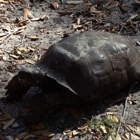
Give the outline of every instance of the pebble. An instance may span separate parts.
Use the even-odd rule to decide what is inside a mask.
[[[15,128],[19,126],[20,125],[16,122],[12,124],[12,127]]]

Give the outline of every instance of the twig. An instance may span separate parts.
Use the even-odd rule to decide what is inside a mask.
[[[122,113],[122,117],[120,122],[119,125],[118,129],[117,130],[116,137],[118,135],[123,121],[124,119],[124,117],[126,113],[127,102],[129,97],[132,90],[136,84],[137,83],[133,84],[129,91],[128,90],[128,94],[125,101],[124,108]]]
[[[10,0],[8,0],[10,5],[15,9],[17,8],[12,4],[12,2]]]
[[[10,32],[9,34],[5,36],[5,38],[0,42],[0,46],[9,36],[11,36],[12,33]]]

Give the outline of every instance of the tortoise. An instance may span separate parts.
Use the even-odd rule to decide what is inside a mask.
[[[68,89],[72,94],[77,96],[83,101],[91,102],[95,102],[103,99],[113,94],[118,94],[120,90],[124,89],[130,85],[134,82],[140,80],[140,55],[138,50],[133,42],[127,37],[116,34],[104,32],[85,31],[79,34],[75,34],[69,37],[64,38],[60,41],[50,47],[45,53],[42,57],[33,67],[27,68],[22,68],[18,73],[13,79],[17,79],[9,83],[7,87],[7,94],[9,94],[8,99],[16,100],[12,98],[14,94],[18,95],[17,100],[22,95],[19,93],[26,93],[31,86],[36,86],[55,89],[55,86],[61,85],[62,88]]]

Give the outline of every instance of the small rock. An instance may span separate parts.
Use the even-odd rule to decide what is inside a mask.
[[[20,125],[16,122],[12,124],[13,129],[14,128],[19,126]]]
[[[6,136],[5,139],[8,140],[15,140],[10,136]]]

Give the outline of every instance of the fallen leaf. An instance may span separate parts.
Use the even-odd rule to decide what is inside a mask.
[[[59,8],[59,6],[57,2],[51,2],[51,7],[55,10]]]
[[[33,129],[43,129],[44,127],[44,123],[38,123],[40,124],[31,125],[30,127]]]
[[[29,14],[30,16],[30,11],[27,9],[23,9],[23,15],[24,19],[28,19]]]
[[[10,54],[10,57],[12,57],[16,59],[18,59],[20,57],[12,54]]]
[[[115,112],[106,112],[106,115],[114,115],[118,113]]]
[[[51,30],[47,30],[47,34],[50,34],[52,31]]]
[[[110,1],[106,3],[105,6],[105,7],[110,9],[111,8],[115,7],[119,5],[119,2],[117,1]]]
[[[5,130],[11,125],[12,125],[15,120],[15,118],[12,119],[5,122],[4,123],[3,130]]]
[[[106,128],[104,127],[106,126],[101,125],[100,127],[104,134],[108,133],[107,132]]]
[[[14,60],[15,61],[11,64],[15,65],[18,64],[23,64],[24,62],[24,60]]]
[[[0,0],[0,3],[8,4],[9,2],[4,0]]]
[[[51,132],[45,132],[47,133],[43,133],[42,135],[48,137],[53,137],[55,134]]]
[[[103,12],[98,10],[94,7],[96,6],[92,6],[91,5],[90,10],[91,13],[100,14]]]
[[[48,132],[48,130],[36,130],[38,131],[34,131],[33,134],[38,135],[43,134]]]
[[[88,126],[86,123],[84,126],[80,127],[78,127],[78,130],[84,130],[89,127]]]
[[[25,36],[28,38],[32,40],[38,40],[40,38],[37,36]]]
[[[137,136],[131,133],[126,133],[125,136],[130,140],[140,140],[140,137]]]
[[[74,0],[70,0],[65,3],[70,4],[80,4],[85,2],[83,0],[79,0],[73,1]]]
[[[23,132],[16,136],[17,139],[20,140],[27,136],[28,134],[28,132]]]
[[[120,6],[121,10],[126,11],[127,11],[127,8],[125,4],[123,2]]]
[[[124,125],[127,130],[132,132],[133,134],[140,135],[140,127],[138,126],[125,125]]]
[[[38,140],[49,140],[49,138],[43,137],[42,136],[37,139]]]
[[[19,47],[16,49],[22,53],[26,53],[30,52],[30,49],[28,49],[23,47]]]
[[[0,117],[0,121],[3,120],[10,119],[13,118],[9,115],[11,114],[9,114],[2,109],[0,107],[1,112]]]
[[[0,33],[0,37],[6,36],[8,34],[6,33]]]
[[[13,35],[16,35],[24,31],[24,29],[20,30],[19,30],[13,33]]]
[[[76,135],[80,133],[76,130],[73,130],[72,133],[74,137]]]
[[[29,59],[25,59],[25,63],[26,62],[30,64],[34,64],[35,62],[33,60]]]
[[[8,60],[9,57],[5,55],[3,56],[2,57],[4,61]]]
[[[72,131],[69,132],[65,134],[70,138],[72,138],[73,134]]]
[[[108,136],[107,140],[113,140],[111,136]]]
[[[111,136],[109,136],[108,135],[107,140],[113,140]]]
[[[0,37],[0,41],[2,41],[4,38],[5,37]]]
[[[22,139],[25,140],[26,140],[30,138],[34,138],[36,136],[32,134],[29,134]]]
[[[119,121],[116,116],[112,115],[107,115],[107,119],[108,119],[115,123],[119,123]]]
[[[128,140],[128,139],[121,135],[122,140]]]
[[[140,4],[140,0],[133,0],[136,2],[134,3]]]
[[[83,25],[72,24],[72,28],[75,29],[83,27],[81,26]]]
[[[119,134],[116,136],[116,140],[122,140]]]

